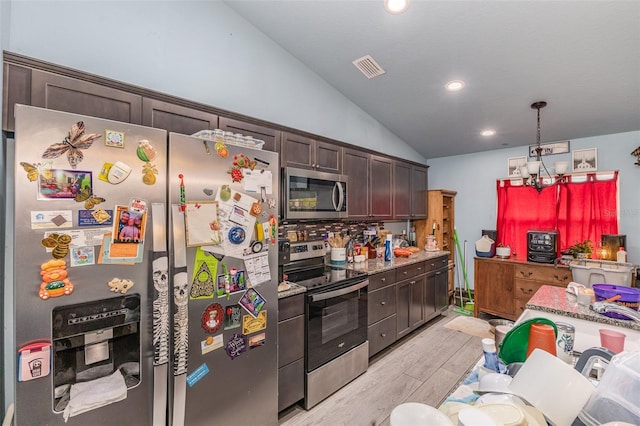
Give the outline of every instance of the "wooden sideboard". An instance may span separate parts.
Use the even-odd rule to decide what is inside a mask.
[[[564,287],[572,280],[571,270],[566,266],[555,266],[551,264],[532,263],[524,260],[476,257],[474,261],[474,286],[475,316],[483,312],[512,320],[516,320],[524,310],[525,306],[528,301],[542,285],[550,285]]]

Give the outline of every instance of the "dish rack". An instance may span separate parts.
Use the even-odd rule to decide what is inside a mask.
[[[622,263],[611,261],[587,259],[576,259],[569,262],[569,266],[572,272],[573,281],[584,285],[591,288],[593,284],[599,283],[606,284],[612,284],[624,286],[631,286],[632,282],[632,273],[636,267],[633,263]]]

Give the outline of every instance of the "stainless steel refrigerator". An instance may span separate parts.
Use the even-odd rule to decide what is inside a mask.
[[[140,126],[25,106],[17,106],[13,159],[15,168],[14,183],[13,224],[9,224],[13,246],[12,263],[14,294],[15,425],[81,425],[120,424],[124,425],[273,424],[277,423],[277,283],[277,251],[269,233],[277,223],[278,154],[223,145],[228,156],[222,159],[215,145],[198,139]],[[260,214],[242,219],[243,210],[252,198],[260,202],[250,207]],[[271,175],[271,183],[252,174]],[[234,163],[234,155],[241,155],[242,167]],[[176,170],[184,175],[181,186]],[[215,221],[206,215],[216,213]]]

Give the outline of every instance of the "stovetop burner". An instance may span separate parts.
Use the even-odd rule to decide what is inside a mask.
[[[340,286],[345,286],[353,282],[358,281],[367,276],[366,273],[353,270],[328,266],[305,271],[293,276],[289,276],[288,280],[302,286],[306,287],[309,291],[313,291],[321,289],[328,289]]]

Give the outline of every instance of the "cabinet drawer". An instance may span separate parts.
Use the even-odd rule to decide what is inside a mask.
[[[394,342],[396,338],[396,316],[393,315],[368,327],[369,353],[369,357],[385,348]]]
[[[515,318],[517,319],[523,313],[525,309],[525,305],[527,304],[529,299],[516,299],[515,302]]]
[[[278,300],[278,321],[283,321],[296,316],[304,314],[304,293],[284,298]]]
[[[443,256],[435,258],[426,261],[425,263],[426,267],[426,272],[428,272],[436,270],[442,268],[448,267],[448,257],[446,256]]]
[[[382,288],[395,283],[395,278],[396,270],[390,270],[388,271],[371,275],[369,277],[369,287],[368,285],[369,292]]]
[[[304,316],[301,315],[278,323],[278,366],[282,367],[300,358],[304,358]]]
[[[281,411],[300,400],[304,398],[304,360],[301,359],[278,370],[278,411]]]
[[[543,284],[539,282],[534,281],[530,281],[518,278],[515,278],[515,287],[514,291],[516,299],[523,299],[527,301],[532,297]]]
[[[417,276],[423,274],[427,272],[425,268],[426,267],[425,262],[419,262],[414,264],[404,266],[396,269],[396,282],[400,281]]]
[[[396,287],[392,285],[372,292],[368,292],[368,324],[372,324],[388,316],[396,313]]]
[[[566,286],[572,279],[572,275],[570,269],[563,267],[556,267],[545,265],[517,264],[515,266],[515,278],[537,281],[541,282],[547,285],[559,285]]]

